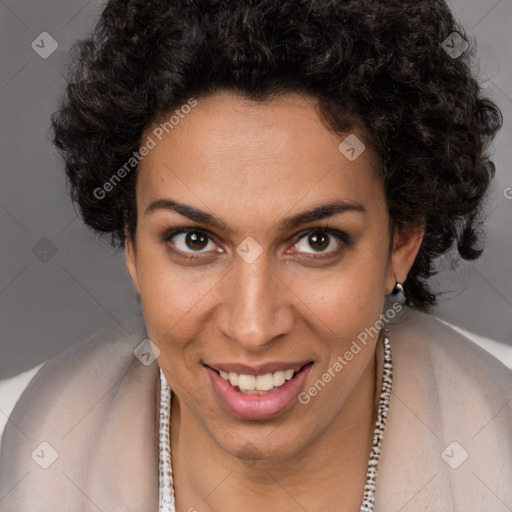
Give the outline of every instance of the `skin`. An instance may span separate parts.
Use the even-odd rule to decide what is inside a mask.
[[[149,153],[139,165],[136,192],[138,217],[135,238],[126,240],[127,267],[141,300],[150,339],[161,350],[158,361],[173,391],[171,438],[177,510],[183,512],[193,507],[198,511],[354,511],[360,506],[375,418],[376,355],[377,337],[369,339],[367,346],[306,406],[296,402],[289,411],[269,420],[242,420],[226,412],[216,399],[203,363],[239,362],[251,365],[272,361],[315,361],[303,390],[322,377],[364,329],[375,324],[384,310],[384,295],[405,280],[422,242],[423,226],[394,233],[392,254],[390,248],[389,218],[376,155],[368,148],[354,161],[349,161],[337,148],[346,135],[335,134],[319,117],[313,98],[292,93],[264,103],[255,103],[233,93],[223,92],[202,99]],[[283,219],[337,199],[362,205],[365,212],[347,211],[287,229],[279,227]],[[197,208],[223,219],[221,227],[190,219],[166,207],[146,212],[154,200],[171,199]],[[255,261],[248,263],[235,250],[249,236],[264,250]],[[206,230],[211,238],[198,245],[184,234],[165,239],[171,230],[181,227]],[[348,245],[323,230],[319,242],[308,242],[307,229],[327,227],[349,235]],[[172,252],[172,247],[183,255],[195,257],[192,262]],[[356,127],[352,133],[363,139]]]

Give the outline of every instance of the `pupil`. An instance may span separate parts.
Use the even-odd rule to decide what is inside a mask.
[[[192,232],[187,234],[186,241],[188,246],[192,249],[203,249],[207,244],[207,238],[204,233]]]
[[[314,233],[309,236],[309,242],[312,247],[316,250],[321,250],[325,249],[328,245],[329,243],[328,236],[324,233]]]

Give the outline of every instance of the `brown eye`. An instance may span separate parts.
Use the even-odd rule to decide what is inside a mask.
[[[319,254],[324,254],[327,256],[336,254],[345,247],[350,246],[350,238],[345,234],[336,230],[328,229],[314,229],[303,234],[294,245],[294,250],[300,253],[312,255]]]
[[[210,252],[212,249],[215,250],[216,246],[207,232],[201,230],[185,228],[181,228],[171,232],[164,236],[164,241],[169,244],[175,247],[179,252],[188,254],[197,253]]]
[[[322,232],[314,232],[308,236],[308,241],[311,247],[317,251],[322,251],[326,249],[329,245],[330,240],[328,235]]]
[[[204,249],[207,245],[210,238],[203,233],[195,231],[186,234],[185,238],[185,242],[188,247],[193,250],[200,250]]]

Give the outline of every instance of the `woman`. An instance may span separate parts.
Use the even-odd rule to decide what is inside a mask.
[[[455,246],[462,259],[474,260],[481,254],[478,226],[484,198],[495,169],[485,150],[502,123],[498,108],[483,96],[471,73],[464,38],[443,1],[288,0],[220,1],[110,0],[91,38],[79,43],[76,66],[60,108],[53,118],[56,145],[63,153],[72,194],[86,223],[125,248],[127,267],[143,306],[144,323],[131,326],[130,333],[110,332],[73,347],[43,366],[18,402],[5,431],[0,462],[0,511],[70,510],[289,511],[504,510],[512,506],[512,376],[507,367],[427,313],[437,299],[428,282],[435,258]]]

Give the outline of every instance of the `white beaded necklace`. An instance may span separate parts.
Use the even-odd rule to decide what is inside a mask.
[[[374,507],[376,486],[376,479],[380,457],[382,440],[387,420],[393,379],[393,370],[391,349],[388,337],[384,335],[384,367],[382,384],[372,446],[367,468],[366,483],[364,487],[363,497],[359,512],[372,512]],[[176,512],[171,458],[170,435],[171,395],[172,391],[160,368],[160,416],[159,439],[159,512]]]

